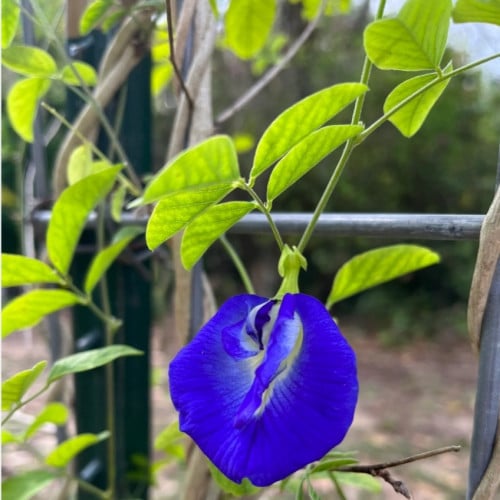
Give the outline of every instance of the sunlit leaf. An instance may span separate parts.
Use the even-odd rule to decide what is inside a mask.
[[[25,76],[36,77],[49,77],[54,76],[57,72],[57,67],[55,62],[51,55],[45,51],[37,47],[24,45],[12,45],[2,51],[2,64],[13,71]]]
[[[2,254],[2,277],[2,287],[23,286],[23,285],[45,283],[57,283],[62,284],[63,282],[58,276],[56,272],[43,262],[39,260],[22,255],[14,254]]]
[[[99,252],[94,258],[88,270],[85,278],[84,289],[87,294],[90,294],[103,275],[130,242],[140,234],[144,232],[143,227],[132,226],[125,227],[118,231],[114,238],[113,243]]]
[[[411,137],[420,129],[431,110],[447,86],[450,79],[446,79],[434,85],[404,106],[390,117],[389,120],[405,137]],[[432,81],[436,79],[437,75],[433,73],[415,77],[405,81],[396,87],[388,96],[384,104],[384,113],[386,113],[397,105]],[[450,72],[452,69],[451,62],[444,71],[445,74]]]
[[[38,101],[43,97],[50,87],[50,80],[46,78],[28,78],[17,81],[10,89],[7,95],[7,113],[11,124],[13,128],[20,137],[27,142],[33,142],[33,124],[36,114]]]
[[[149,203],[158,200],[166,196],[181,192],[205,190],[211,188],[219,189],[223,185],[236,181],[239,177],[239,169],[237,157],[233,142],[230,137],[222,135],[216,135],[181,153],[171,160],[163,169],[158,172],[145,189],[142,202]]]
[[[15,36],[19,22],[20,16],[20,7],[19,0],[2,0],[1,5],[1,20],[2,42],[2,49],[6,49],[11,43]]]
[[[226,183],[194,191],[182,192],[168,196],[160,200],[155,207],[148,221],[146,232],[146,242],[149,248],[153,250],[180,230],[193,220],[205,210],[219,201],[227,195],[233,188],[231,183]]]
[[[67,177],[69,185],[72,185],[90,174],[90,172],[92,161],[92,148],[89,143],[85,143],[79,146],[78,146],[72,151],[68,162],[67,171]]]
[[[241,154],[250,151],[254,146],[255,142],[255,138],[251,134],[247,133],[238,133],[233,136],[233,139],[237,152]]]
[[[243,479],[241,483],[235,483],[221,472],[213,463],[208,460],[206,461],[213,479],[221,490],[230,495],[237,497],[256,494],[259,490],[259,488],[255,486],[246,478]]]
[[[187,226],[183,235],[181,243],[181,259],[183,264],[186,269],[190,269],[199,259],[216,239],[228,230],[245,215],[255,208],[254,202],[228,202],[213,206],[208,209]]]
[[[254,179],[263,172],[295,145],[312,132],[320,127],[369,89],[365,85],[358,83],[343,83],[321,90],[301,100],[285,110],[271,123],[262,136],[257,146],[250,176]]]
[[[29,500],[40,491],[51,483],[51,482],[59,477],[57,473],[40,469],[17,473],[19,474],[6,478],[2,483],[2,500]]]
[[[97,82],[97,74],[94,68],[90,65],[86,63],[79,61],[74,61],[71,65],[67,65],[62,69],[61,74],[61,78],[64,83],[68,85],[77,86],[81,86],[82,82],[88,86],[95,86]],[[79,79],[75,74],[75,70],[79,74]]]
[[[249,59],[256,55],[263,47],[271,31],[276,13],[276,0],[232,0],[224,19],[225,23],[226,37],[226,42],[228,46],[236,55],[242,59]]]
[[[125,345],[113,345],[102,348],[93,349],[67,356],[58,360],[52,365],[48,378],[48,382],[52,382],[68,374],[86,371],[108,364],[118,358],[126,356],[134,356],[143,355],[142,351],[136,349]]]
[[[109,31],[117,24],[129,13],[129,9],[123,8],[117,8],[115,3],[115,9],[104,18],[101,24],[101,28],[104,33],[106,33]]]
[[[114,190],[111,196],[110,209],[110,214],[112,218],[115,222],[120,222],[127,192],[127,188],[125,184],[121,184]]]
[[[2,411],[8,411],[15,405],[19,403],[24,395],[33,384],[46,367],[48,361],[40,361],[31,368],[17,373],[2,382]]]
[[[32,290],[11,300],[2,310],[2,338],[17,330],[35,326],[47,315],[56,311],[73,305],[81,301],[79,297],[73,293],[65,290],[45,289],[40,289],[36,290]]]
[[[117,175],[123,166],[119,165],[107,169],[101,172],[88,176],[65,189],[54,204],[47,232],[47,249],[49,257],[54,266],[63,274],[67,274],[77,244],[86,222],[88,216],[92,210],[106,195],[114,184]]]
[[[165,454],[170,455],[180,461],[185,461],[186,453],[184,442],[185,438],[185,434],[180,431],[179,428],[178,421],[174,421],[162,430],[155,439],[154,444],[154,450],[163,451]]]
[[[4,445],[12,443],[21,443],[22,441],[21,437],[18,436],[8,431],[4,428],[2,428],[2,431],[1,444]]]
[[[153,96],[158,96],[171,80],[173,73],[173,68],[171,63],[159,63],[154,65],[152,69],[151,76],[151,92]]]
[[[79,26],[80,34],[84,35],[89,33],[92,29],[98,26],[100,22],[102,22],[105,17],[107,12],[112,6],[114,2],[113,0],[95,0],[87,6],[80,19],[80,24]]]
[[[403,244],[384,247],[368,251],[358,255],[349,260],[340,268],[335,277],[331,291],[327,300],[327,308],[338,302],[356,294],[378,285],[439,262],[440,258],[438,254],[427,248],[416,245],[407,245]]]
[[[46,456],[45,461],[46,464],[53,467],[64,467],[78,454],[85,449],[106,439],[109,437],[109,432],[106,431],[99,434],[95,434],[87,433],[78,435],[70,438],[60,444]]]
[[[332,152],[343,143],[349,139],[357,135],[363,130],[363,126],[353,125],[335,125],[323,127],[312,133],[296,145],[277,163],[272,172],[267,187],[267,196],[268,200],[273,200],[320,162],[324,158]]]
[[[69,415],[69,410],[65,405],[59,402],[50,402],[43,408],[26,430],[23,436],[24,441],[28,439],[35,434],[40,427],[48,423],[58,425],[62,425],[67,422]]]
[[[382,69],[392,69],[410,71],[438,69],[446,46],[452,6],[451,0],[434,0],[430,1],[414,0],[407,0],[396,17],[392,18],[377,20],[368,25],[364,33],[364,44],[367,55],[376,66]]]
[[[479,22],[489,23],[493,24],[500,25],[500,0],[458,0],[453,10],[453,19],[456,23]]]

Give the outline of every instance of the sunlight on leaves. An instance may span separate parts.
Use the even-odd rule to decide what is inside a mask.
[[[328,309],[334,304],[351,296],[383,283],[437,263],[441,260],[439,255],[430,249],[421,246],[400,244],[384,247],[365,252],[354,257],[345,263],[336,274],[326,305]]]
[[[228,202],[216,205],[208,209],[191,223],[187,227],[183,235],[181,243],[181,259],[183,264],[186,269],[190,269],[199,259],[216,239],[229,229],[244,216],[256,207],[253,202]]]
[[[48,377],[48,382],[50,383],[70,373],[76,373],[93,369],[105,365],[118,358],[126,356],[138,356],[143,354],[143,352],[130,346],[117,344],[101,348],[93,349],[67,356],[56,361],[51,368]]]
[[[60,476],[56,472],[39,469],[19,473],[13,476],[6,478],[2,483],[2,500],[28,500]]]
[[[27,142],[33,142],[33,124],[37,109],[38,100],[43,97],[50,87],[50,81],[46,78],[28,78],[17,81],[10,89],[7,95],[7,113],[11,124],[13,128],[20,137]]]
[[[368,25],[364,33],[364,46],[369,59],[380,69],[390,69],[412,71],[438,69],[446,47],[452,4],[451,0],[408,0],[395,18],[377,20]]]
[[[86,63],[79,61],[74,61],[71,65],[67,65],[62,69],[61,74],[61,78],[64,83],[68,85],[77,86],[81,86],[82,82],[88,86],[92,86],[96,85],[97,81],[97,74],[94,68],[90,65]],[[79,75],[79,79],[75,74],[76,71]]]
[[[79,28],[81,35],[86,35],[101,22],[102,22],[105,17],[107,12],[113,6],[114,0],[95,0],[87,6],[80,19],[80,23]]]
[[[73,293],[65,290],[43,289],[32,290],[11,300],[2,310],[2,338],[18,330],[35,326],[47,315],[56,311],[79,303],[81,299]]]
[[[43,408],[26,430],[23,436],[24,441],[28,439],[32,436],[44,425],[48,423],[58,425],[62,425],[67,422],[69,415],[69,410],[65,405],[59,402],[50,402]]]
[[[250,173],[251,181],[262,173],[294,146],[312,132],[320,127],[369,89],[365,85],[358,83],[345,83],[332,86],[317,92],[301,100],[285,110],[271,123],[262,136],[257,146],[252,169]]]
[[[453,19],[456,23],[479,22],[495,24],[500,26],[500,0],[458,0],[453,10]]]
[[[55,283],[62,284],[63,282],[59,277],[55,271],[42,261],[22,255],[14,254],[2,254],[2,277],[2,287],[9,287],[43,283]]]
[[[45,459],[45,463],[50,466],[59,468],[64,467],[78,454],[85,449],[106,439],[109,437],[109,432],[105,431],[99,434],[95,434],[87,433],[78,435],[70,438],[63,442],[47,455]]]
[[[450,80],[449,78],[434,85],[404,106],[390,117],[389,120],[400,132],[404,136],[409,138],[415,134],[420,129],[428,115],[439,98],[446,88]],[[436,79],[437,75],[433,73],[415,77],[405,81],[396,87],[387,97],[384,104],[384,113],[388,113],[393,108],[429,83]],[[450,62],[442,73],[447,74],[453,69]]]
[[[21,402],[21,400],[24,395],[33,384],[46,367],[48,361],[40,361],[30,369],[24,370],[13,375],[2,383],[2,411],[9,411],[15,405]]]
[[[185,441],[186,435],[180,431],[178,421],[176,420],[163,429],[156,437],[154,443],[154,449],[163,452],[167,455],[179,461],[184,461],[186,457],[186,450]]]
[[[10,45],[14,38],[18,27],[20,16],[20,6],[18,0],[2,0],[1,5],[1,20],[2,42],[2,49],[6,49]]]
[[[55,75],[57,71],[57,67],[55,61],[49,53],[37,47],[22,45],[13,45],[2,51],[2,63],[11,70],[25,76],[36,77],[51,77]]]
[[[349,139],[357,135],[363,130],[363,126],[351,125],[334,125],[322,128],[312,133],[296,145],[277,163],[272,172],[267,187],[267,196],[268,200],[273,200],[298,180],[321,161],[324,158]]]
[[[224,19],[226,35],[226,42],[229,48],[241,59],[249,59],[256,55],[264,46],[273,26],[276,13],[276,0],[232,0]]]
[[[88,176],[65,189],[54,204],[47,232],[47,251],[50,259],[54,266],[63,274],[67,274],[75,250],[89,214],[92,210],[107,194],[112,187],[122,166],[118,165]]]
[[[2,429],[1,445],[6,445],[12,443],[17,443],[15,444],[22,442],[22,438],[10,432],[3,428]]]
[[[76,147],[72,152],[69,159],[67,169],[67,178],[69,185],[72,185],[90,174],[92,159],[92,148],[90,143],[85,143]]]

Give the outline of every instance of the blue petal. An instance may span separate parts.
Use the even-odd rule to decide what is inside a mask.
[[[301,294],[288,294],[284,297],[267,344],[264,357],[260,360],[260,354],[252,357],[236,358],[227,353],[221,340],[223,328],[238,324],[238,331],[252,309],[266,302],[262,297],[244,295],[228,300],[216,315],[202,329],[193,341],[180,352],[170,366],[170,382],[172,399],[180,414],[180,429],[189,434],[203,451],[221,471],[234,481],[239,482],[246,477],[256,486],[266,486],[284,478],[311,462],[319,459],[342,440],[352,422],[358,391],[354,353],[321,303],[312,297]],[[257,368],[256,360],[262,362]]]

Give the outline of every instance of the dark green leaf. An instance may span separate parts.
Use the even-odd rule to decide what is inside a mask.
[[[42,261],[21,255],[13,254],[2,254],[2,287],[23,286],[23,285],[45,283],[55,283],[62,284],[63,282],[58,276],[55,271]]]
[[[16,34],[20,16],[20,9],[19,0],[2,0],[1,5],[1,20],[2,42],[2,49],[6,49],[10,45]]]
[[[34,326],[40,322],[45,316],[56,311],[73,305],[81,301],[79,297],[73,293],[65,290],[43,289],[32,290],[10,301],[2,310],[2,338],[17,330]]]
[[[493,24],[500,25],[500,0],[458,0],[453,10],[453,19],[456,23],[479,22],[489,23]]]
[[[143,355],[142,351],[136,349],[125,345],[113,345],[105,347],[86,351],[74,354],[57,360],[51,368],[48,378],[48,382],[50,383],[68,374],[86,371],[108,364],[118,358],[126,356],[132,356]]]
[[[289,150],[312,132],[320,127],[369,89],[365,85],[358,83],[343,83],[321,90],[301,100],[284,111],[271,123],[262,136],[257,146],[250,176],[254,179],[262,173]]]
[[[9,411],[15,405],[19,403],[24,395],[33,384],[46,367],[48,361],[41,361],[30,369],[24,370],[13,375],[2,383],[2,411]]]
[[[57,67],[53,58],[45,51],[37,47],[22,45],[13,45],[2,51],[2,63],[11,70],[25,76],[48,78],[54,76],[57,72]]]
[[[327,308],[344,299],[378,285],[439,262],[440,258],[438,254],[427,248],[416,245],[407,245],[401,244],[384,247],[368,251],[358,255],[349,260],[340,268],[335,277],[331,291],[327,300]]]
[[[118,165],[88,176],[65,189],[54,204],[47,232],[47,249],[49,257],[54,266],[63,274],[67,273],[77,244],[86,222],[87,218],[92,210],[106,195],[112,187],[122,166]]]
[[[46,464],[50,466],[59,468],[64,467],[78,454],[85,449],[106,439],[109,437],[109,432],[105,431],[99,434],[90,434],[92,433],[81,434],[70,438],[58,445],[45,459]]]
[[[57,473],[40,469],[23,472],[7,478],[2,483],[2,500],[29,500],[41,490],[54,480],[59,477]]]

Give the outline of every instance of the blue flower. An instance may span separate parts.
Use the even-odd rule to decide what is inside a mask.
[[[284,478],[308,464],[320,458],[342,441],[352,422],[358,394],[355,355],[325,308],[316,298],[300,293],[286,293],[280,301],[253,295],[239,295],[228,300],[188,345],[182,349],[171,363],[169,371],[171,398],[180,415],[180,429],[191,437],[205,454],[227,477],[238,483],[247,477],[255,486],[266,486]]]

